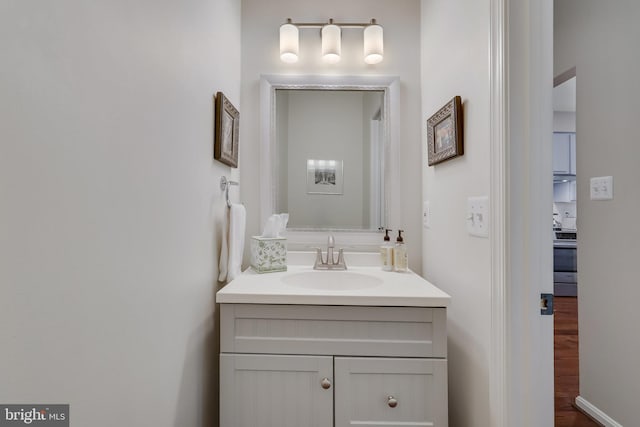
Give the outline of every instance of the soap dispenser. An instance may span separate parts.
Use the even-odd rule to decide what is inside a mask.
[[[382,271],[393,271],[393,259],[394,247],[390,240],[389,233],[390,229],[385,229],[384,243],[380,246],[380,250],[382,265]]]
[[[405,230],[398,230],[398,235],[394,249],[393,259],[394,263],[394,270],[398,272],[408,272],[408,257],[406,247],[403,239],[402,234]]]

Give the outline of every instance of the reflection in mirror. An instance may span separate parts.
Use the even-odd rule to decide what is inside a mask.
[[[329,90],[275,89],[276,160],[275,175],[276,187],[275,202],[276,212],[289,212],[289,229],[377,230],[385,225],[384,174],[385,132],[384,90]]]

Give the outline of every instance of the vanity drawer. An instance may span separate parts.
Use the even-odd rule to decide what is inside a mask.
[[[448,425],[447,360],[443,359],[410,358],[334,357],[334,373],[335,387],[334,391],[335,427],[420,426],[442,427]]]
[[[319,355],[419,357],[446,358],[446,308],[343,306],[288,305],[220,304],[221,352],[232,353],[310,354]]]

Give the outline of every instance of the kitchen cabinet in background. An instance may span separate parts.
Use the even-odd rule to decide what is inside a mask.
[[[576,133],[553,133],[553,169],[554,175],[576,175]]]
[[[553,194],[554,198],[554,202],[575,202],[577,198],[576,189],[576,180],[571,181],[567,182],[554,183],[554,189]]]

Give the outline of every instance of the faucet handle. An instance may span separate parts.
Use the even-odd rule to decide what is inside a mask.
[[[339,253],[338,260],[337,264],[342,267],[346,270],[347,268],[346,264],[344,260],[343,248],[341,248],[340,250],[339,248]]]
[[[313,248],[316,250],[316,259],[315,261],[314,268],[320,265],[324,264],[322,253],[322,249],[318,247]]]
[[[335,240],[333,235],[331,233],[328,237],[328,247],[332,248],[335,247]]]

